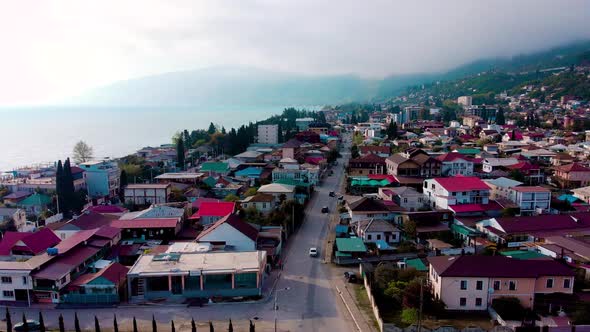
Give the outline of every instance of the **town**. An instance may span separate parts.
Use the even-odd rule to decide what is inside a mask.
[[[539,84],[527,84],[514,91],[491,95],[468,94],[449,99],[424,85],[385,104],[327,106],[318,111],[287,109],[280,115],[231,130],[211,124],[207,130],[180,131],[170,144],[143,148],[121,159],[93,159],[92,148],[83,142],[77,143],[72,160],[15,169],[0,178],[2,237],[0,244],[1,302],[6,305],[8,330],[25,314],[30,324],[43,324],[54,330],[92,330],[98,322],[109,328],[113,317],[122,330],[147,330],[156,325],[184,329],[227,324],[238,329],[328,331],[411,331],[518,331],[523,328],[588,328],[590,309],[590,133],[590,102],[581,96],[560,94],[561,87]],[[551,69],[546,75],[590,78],[588,63]]]

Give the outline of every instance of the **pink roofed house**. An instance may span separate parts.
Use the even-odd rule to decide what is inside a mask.
[[[423,186],[423,192],[427,201],[433,208],[442,209],[447,209],[451,206],[463,204],[489,204],[490,188],[484,181],[476,177],[459,176],[447,178],[435,178],[425,180]]]
[[[189,219],[198,221],[201,225],[207,225],[211,224],[224,217],[234,212],[236,208],[235,202],[215,201],[217,202],[202,202],[198,211],[189,218]]]

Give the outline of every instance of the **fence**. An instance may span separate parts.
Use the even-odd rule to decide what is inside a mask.
[[[71,304],[115,304],[119,303],[119,296],[116,294],[66,294],[62,297],[64,303]]]

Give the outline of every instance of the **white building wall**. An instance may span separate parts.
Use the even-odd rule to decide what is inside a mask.
[[[11,280],[9,283],[5,278],[5,282],[0,282],[0,301],[15,301],[14,291],[17,289],[25,290],[27,289],[32,290],[32,280],[29,275],[29,271],[11,270],[0,270],[0,277],[11,278]],[[12,292],[10,293],[4,293],[7,292]]]
[[[221,241],[225,241],[226,245],[230,245],[234,247],[236,251],[249,251],[256,250],[256,242],[251,239],[245,235],[228,224],[224,223],[215,229],[215,230],[198,240],[204,242]]]
[[[279,125],[258,125],[258,143],[267,144],[278,144]]]

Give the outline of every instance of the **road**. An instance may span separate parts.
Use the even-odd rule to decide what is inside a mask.
[[[336,210],[336,199],[328,196],[330,191],[338,191],[348,153],[344,153],[344,158],[333,168],[334,175],[325,177],[321,186],[316,187],[316,191],[306,208],[306,218],[302,226],[296,234],[290,238],[286,251],[283,270],[276,286],[278,307],[277,314],[277,331],[326,331],[351,332],[357,330],[351,317],[335,289],[332,280],[341,276],[332,272],[331,265],[323,263],[322,257],[310,258],[308,252],[310,247],[316,247],[323,256],[323,243],[328,230],[328,214],[321,213],[321,207],[328,206],[332,212]],[[175,321],[177,331],[190,331],[190,321],[192,317],[199,322],[199,330],[203,330],[206,322],[213,321],[217,329],[227,330],[227,321],[231,317],[235,331],[246,331],[248,322],[251,318],[255,322],[257,331],[273,331],[275,314],[273,310],[274,292],[271,298],[255,303],[239,303],[207,305],[201,308],[187,308],[183,306],[122,306],[117,308],[83,309],[42,309],[45,321],[49,327],[57,328],[58,317],[61,313],[65,317],[66,329],[73,329],[73,315],[77,312],[83,330],[94,330],[94,315],[101,321],[102,331],[108,331],[112,327],[113,315],[117,314],[119,331],[131,331],[132,319],[136,317],[141,331],[150,331],[152,314],[159,323],[159,331],[169,331],[171,318]],[[22,320],[22,313],[26,312],[28,319],[37,319],[40,308],[10,308],[13,323]],[[348,151],[347,144],[342,151]]]

